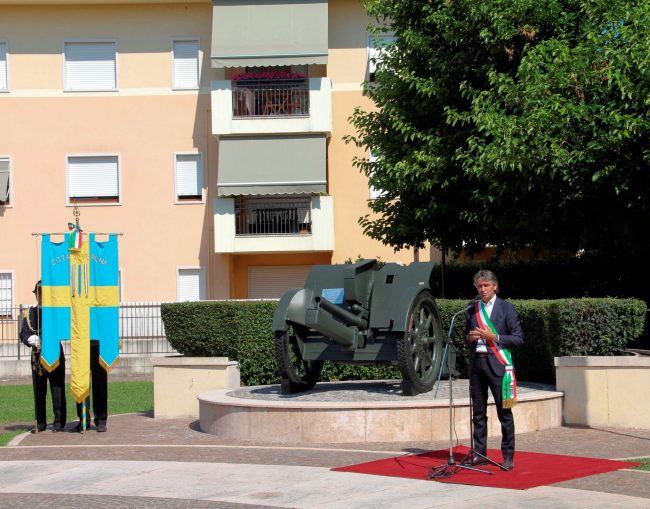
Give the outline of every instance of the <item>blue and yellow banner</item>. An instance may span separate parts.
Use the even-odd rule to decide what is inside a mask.
[[[79,404],[89,395],[90,376],[90,339],[98,340],[100,348],[100,362],[108,372],[119,358],[119,273],[117,235],[111,234],[106,242],[97,242],[93,233],[78,249],[70,248],[70,237],[67,233],[63,243],[53,243],[49,235],[42,235],[41,275],[42,283],[42,345],[41,362],[48,371],[52,371],[58,364],[60,341],[71,340],[71,375],[70,392]]]

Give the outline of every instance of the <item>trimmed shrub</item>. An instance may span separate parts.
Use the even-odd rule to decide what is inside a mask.
[[[555,380],[554,357],[573,355],[614,355],[620,353],[629,341],[638,337],[643,329],[646,310],[646,304],[638,299],[596,299],[524,300],[511,300],[520,315],[524,337],[524,345],[512,351],[518,379],[553,384]],[[280,383],[275,355],[272,321],[277,301],[207,301],[162,304],[162,317],[169,342],[180,353],[187,356],[203,356],[226,357],[240,362],[241,381],[245,385],[258,385]],[[322,374],[322,380],[400,379],[401,375],[395,367],[382,365],[376,366],[326,362]],[[468,346],[464,339],[465,318],[462,313],[456,320],[452,334],[456,350],[456,370],[463,378],[467,372]],[[467,305],[467,300],[437,299],[437,304],[440,311],[445,336],[448,331],[452,315]]]

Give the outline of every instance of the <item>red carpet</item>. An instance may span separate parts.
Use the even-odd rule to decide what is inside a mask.
[[[508,472],[490,464],[479,468],[490,471],[492,475],[460,468],[452,475],[445,479],[435,479],[440,482],[512,489],[523,489],[552,484],[568,480],[637,466],[638,463],[622,461],[524,452],[517,451],[515,455],[515,468]],[[331,469],[335,471],[360,473],[426,480],[431,469],[448,463],[449,449],[414,455],[407,455]],[[454,449],[454,460],[459,463],[469,449],[464,446],[459,446]],[[488,450],[488,457],[500,463],[503,459],[500,450]]]

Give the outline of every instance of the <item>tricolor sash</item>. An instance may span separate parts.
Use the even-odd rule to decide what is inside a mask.
[[[483,338],[501,364],[505,366],[505,372],[502,384],[502,408],[513,408],[517,403],[516,394],[516,380],[511,355],[508,349],[502,347],[487,338]],[[487,328],[497,335],[497,330],[491,322],[484,305],[482,301],[475,301],[475,316],[480,328],[483,329]]]

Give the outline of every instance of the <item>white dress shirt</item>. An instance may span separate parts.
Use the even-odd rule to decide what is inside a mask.
[[[486,341],[482,338],[477,341],[476,353],[488,353],[488,347]],[[491,317],[493,306],[496,300],[496,293],[487,304],[483,304],[488,317]]]

